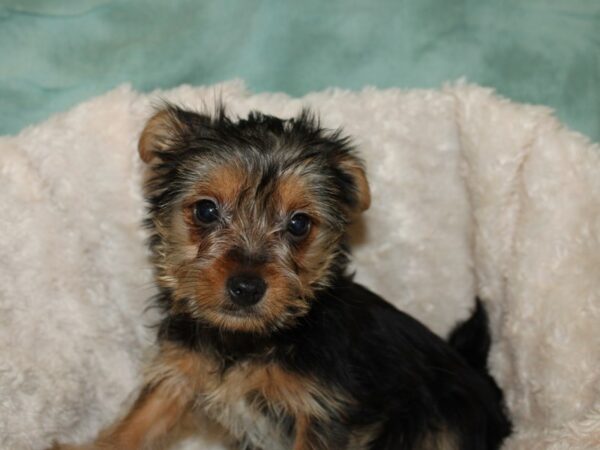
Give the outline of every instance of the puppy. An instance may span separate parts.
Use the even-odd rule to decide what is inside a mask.
[[[496,450],[510,431],[500,390],[485,370],[489,341],[486,314],[478,300],[472,317],[454,330],[447,344],[424,326],[355,282],[348,273],[347,228],[355,216],[369,207],[370,195],[364,168],[346,136],[321,128],[315,118],[307,111],[288,121],[253,112],[244,120],[232,120],[220,108],[212,117],[167,105],[149,120],[139,140],[139,154],[147,166],[146,192],[151,250],[159,294],[157,302],[165,311],[158,333],[158,354],[148,368],[144,387],[130,412],[86,447],[54,447],[127,450],[153,448],[189,415],[202,414],[222,425],[234,439],[235,448],[260,450]]]

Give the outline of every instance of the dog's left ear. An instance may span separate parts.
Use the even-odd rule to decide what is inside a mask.
[[[363,212],[369,208],[371,203],[371,197],[369,184],[367,179],[364,165],[361,160],[352,155],[347,155],[339,162],[339,166],[342,171],[351,178],[354,189],[355,200],[353,210],[355,213],[359,213]]]
[[[149,163],[156,158],[161,159],[161,155],[165,155],[180,150],[185,144],[187,138],[191,135],[193,131],[211,123],[210,117],[193,112],[187,111],[171,105],[167,105],[156,112],[147,122],[140,136],[138,147],[139,154],[141,158],[145,163]]]

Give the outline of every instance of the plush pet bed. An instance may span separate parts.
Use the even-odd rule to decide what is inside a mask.
[[[243,115],[252,108],[288,118],[305,105],[319,111],[324,125],[351,133],[367,163],[372,190],[372,207],[354,229],[356,278],[442,334],[468,314],[476,294],[483,298],[490,314],[494,342],[489,361],[491,371],[503,388],[516,429],[505,449],[600,449],[600,148],[560,125],[547,109],[512,103],[476,86],[456,85],[437,90],[407,91],[366,89],[361,92],[329,90],[297,99],[280,94],[250,94],[239,81],[208,87],[185,87],[145,95],[124,86],[0,142],[0,449],[42,449],[54,439],[73,441],[89,438],[116,415],[139,381],[141,363],[152,344],[156,311],[146,308],[153,291],[141,224],[144,207],[140,192],[140,169],[135,142],[154,101],[161,98],[195,108],[209,108],[221,96],[232,113]],[[189,438],[180,448],[220,448],[218,444]]]

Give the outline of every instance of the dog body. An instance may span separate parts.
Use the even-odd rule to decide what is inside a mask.
[[[360,285],[344,278],[332,289],[315,299],[310,312],[299,320],[295,327],[277,332],[266,339],[250,334],[230,334],[208,329],[199,334],[186,319],[165,321],[162,331],[164,342],[184,359],[194,359],[199,371],[192,378],[202,379],[202,385],[195,395],[198,407],[229,430],[239,440],[241,448],[283,449],[300,448],[348,449],[485,449],[497,447],[509,427],[499,406],[499,394],[486,377],[467,365],[457,352],[415,320],[399,311]],[[470,320],[457,329],[454,335],[482,331],[486,325],[483,310],[479,308]],[[303,438],[313,440],[304,447],[293,447],[301,420],[310,421],[310,432]]]
[[[501,393],[485,369],[489,340],[486,315],[479,302],[472,318],[455,330],[448,344],[420,324],[353,281],[345,272],[348,260],[346,228],[355,216],[369,206],[370,196],[363,166],[349,143],[340,133],[323,130],[308,112],[288,121],[255,113],[236,123],[221,110],[211,117],[168,106],[150,119],[140,139],[140,154],[148,168],[146,194],[149,204],[150,245],[160,293],[157,300],[166,313],[159,329],[159,352],[147,372],[144,388],[127,416],[103,433],[89,449],[139,449],[154,446],[190,414],[203,413],[227,429],[239,449],[284,450],[445,450],[496,449],[511,428],[503,410]]]

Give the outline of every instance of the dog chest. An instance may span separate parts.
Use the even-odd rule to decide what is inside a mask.
[[[199,407],[211,418],[228,430],[239,442],[241,448],[251,447],[266,448],[276,450],[284,450],[293,447],[294,419],[286,409],[284,405],[272,398],[265,397],[266,392],[268,396],[270,379],[264,375],[263,370],[245,365],[231,370],[223,375],[212,374],[207,381],[205,390],[198,397]]]

